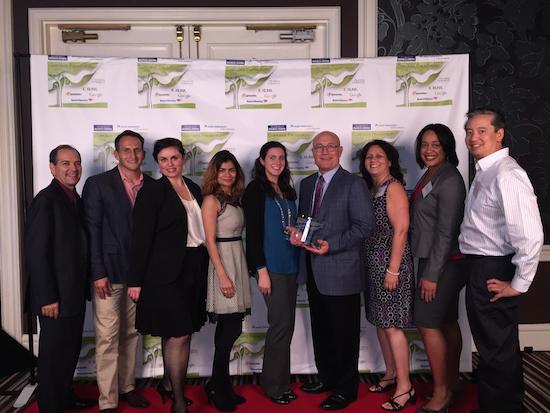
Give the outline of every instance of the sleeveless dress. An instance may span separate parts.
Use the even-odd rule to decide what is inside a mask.
[[[224,297],[219,287],[219,283],[215,268],[210,260],[208,269],[207,311],[211,319],[215,320],[214,314],[250,313],[251,303],[251,293],[247,265],[241,237],[244,225],[244,213],[240,206],[226,204],[222,209],[217,218],[217,246],[222,263],[228,276],[234,284],[236,292],[232,298]],[[227,240],[236,237],[240,239],[234,240]]]
[[[364,241],[364,258],[367,281],[367,288],[365,294],[365,305],[366,317],[369,322],[377,327],[384,328],[394,327],[401,328],[411,325],[413,312],[414,290],[414,278],[411,251],[407,241],[399,270],[399,282],[396,290],[389,291],[384,288],[384,281],[389,262],[393,237],[393,228],[387,214],[387,188],[393,182],[400,182],[393,178],[391,178],[384,182],[373,199],[373,204],[376,226],[372,236]]]

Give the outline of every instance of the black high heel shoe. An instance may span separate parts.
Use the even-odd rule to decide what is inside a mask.
[[[403,410],[406,405],[409,404],[414,405],[416,402],[416,394],[412,386],[407,392],[397,395],[390,399],[385,403],[381,405],[381,409],[388,411],[399,411]],[[405,395],[410,395],[403,405],[399,404],[395,399]],[[390,407],[384,407],[387,402]]]
[[[209,404],[213,404],[218,411],[228,412],[231,411],[235,411],[236,407],[236,402],[235,395],[232,393],[226,394],[216,391],[213,386],[212,382],[208,381],[205,385],[205,390],[207,398]]]
[[[174,398],[173,391],[168,389],[164,388],[162,381],[156,386],[156,390],[161,398],[162,404],[164,405],[167,399],[168,400],[172,400],[173,402]],[[191,405],[192,405],[193,401],[184,396],[185,403],[187,407]]]

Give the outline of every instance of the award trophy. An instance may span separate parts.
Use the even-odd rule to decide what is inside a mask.
[[[317,242],[320,237],[320,231],[325,225],[315,220],[311,217],[307,217],[302,215],[297,218],[296,223],[296,228],[300,231],[301,235],[300,241],[308,245],[317,246]]]

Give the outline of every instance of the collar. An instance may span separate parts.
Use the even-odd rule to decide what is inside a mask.
[[[509,154],[509,148],[505,147],[477,161],[476,166],[475,164],[476,172],[480,170],[485,171],[499,161],[510,155]]]
[[[144,173],[140,172],[140,176],[138,180],[135,182],[130,179],[123,173],[121,167],[120,169],[120,165],[117,165],[117,168],[122,180],[130,183],[134,186],[138,185],[142,183],[144,179],[143,174]]]
[[[323,176],[323,178],[327,184],[330,181],[336,173],[340,167],[340,165],[337,166],[331,170],[321,173],[319,170],[318,174],[319,176]]]

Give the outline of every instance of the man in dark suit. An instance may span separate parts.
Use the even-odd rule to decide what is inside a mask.
[[[313,246],[303,245],[298,282],[306,283],[310,308],[312,336],[316,364],[320,381],[302,385],[301,390],[311,393],[332,392],[320,405],[323,410],[341,410],[357,398],[358,384],[358,364],[360,333],[360,294],[364,287],[364,276],[360,258],[362,240],[368,236],[373,226],[373,215],[371,199],[366,183],[360,178],[343,169],[339,163],[343,148],[337,135],[328,131],[322,131],[313,140],[313,156],[319,172],[304,179],[300,186],[299,213],[311,217],[325,225],[321,231],[322,240]]]
[[[119,397],[133,407],[142,408],[149,406],[148,401],[135,391],[135,364],[138,333],[135,327],[136,304],[128,298],[126,284],[129,264],[128,259],[130,243],[133,206],[138,192],[142,186],[154,180],[143,174],[140,169],[144,158],[144,139],[140,134],[127,129],[115,138],[115,157],[119,162],[118,166],[106,172],[91,177],[87,180],[83,190],[83,200],[90,245],[91,275],[94,289],[93,302],[96,345],[96,364],[100,411],[104,413],[114,413],[117,409]]]
[[[29,279],[29,295],[31,310],[39,317],[40,327],[38,369],[38,404],[40,413],[61,413],[66,408],[85,408],[91,405],[89,401],[77,400],[71,390],[72,380],[80,352],[86,297],[89,292],[87,277],[87,245],[83,213],[80,199],[75,188],[81,177],[81,157],[76,149],[68,145],[60,145],[51,151],[49,168],[54,178],[49,186],[40,191],[33,200],[28,210],[25,230],[24,247],[26,268]]]

